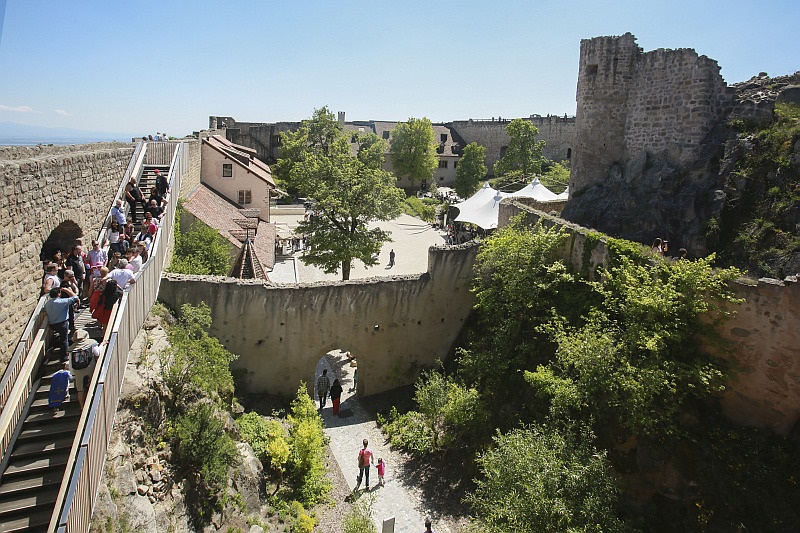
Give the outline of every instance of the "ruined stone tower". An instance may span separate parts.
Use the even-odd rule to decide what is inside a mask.
[[[716,207],[708,207],[714,202],[717,172],[712,168],[722,146],[725,121],[733,106],[735,91],[727,86],[715,61],[690,49],[642,51],[631,33],[616,37],[599,37],[581,41],[577,94],[576,137],[570,181],[571,197],[563,215],[573,221],[641,242],[649,242],[656,236],[681,240],[681,245],[702,253],[706,243],[696,238],[701,232],[704,221]]]

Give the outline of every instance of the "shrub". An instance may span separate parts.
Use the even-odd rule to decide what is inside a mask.
[[[373,521],[374,512],[373,507],[375,500],[375,496],[371,494],[357,500],[352,507],[344,519],[343,528],[343,533],[377,533],[378,531]]]
[[[192,408],[177,420],[175,430],[178,441],[177,449],[179,462],[183,468],[197,475],[210,496],[216,496],[224,489],[228,476],[228,469],[239,461],[239,454],[234,442],[225,430],[225,425],[219,418],[215,407],[211,404],[203,403]]]
[[[236,421],[243,439],[250,444],[259,460],[279,476],[275,490],[276,494],[283,481],[283,477],[290,454],[290,449],[286,431],[280,421],[267,419],[255,412],[250,412],[243,415]]]
[[[218,231],[197,220],[192,225],[191,229],[185,232],[180,232],[180,219],[185,213],[183,206],[179,204],[177,211],[174,231],[175,245],[173,258],[169,268],[170,272],[201,275],[227,275],[230,268],[230,253],[232,246]]]
[[[571,432],[560,432],[550,428],[530,427],[496,435],[493,446],[477,458],[482,474],[475,491],[467,496],[466,500],[476,512],[478,521],[486,532],[529,531],[612,532],[624,530],[615,512],[617,489],[604,453],[594,448],[591,434],[586,430]]]
[[[302,382],[292,403],[289,421],[291,425],[290,434],[291,453],[289,460],[293,478],[303,502],[310,506],[316,504],[326,497],[330,490],[332,484],[328,478],[325,463],[325,447],[327,443],[327,439],[324,434],[322,421],[316,409],[316,405],[309,395],[305,384]]]

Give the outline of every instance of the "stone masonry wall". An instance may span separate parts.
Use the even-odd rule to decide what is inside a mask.
[[[504,120],[453,121],[450,127],[468,144],[473,142],[486,147],[486,164],[491,176],[493,173],[493,166],[500,158],[502,148],[508,146],[510,138],[505,130],[510,121]],[[546,141],[544,156],[555,161],[570,159],[575,140],[575,117],[535,116],[529,119],[539,130],[538,140]]]
[[[185,148],[189,150],[189,170],[182,176],[180,198],[186,198],[188,194],[199,186],[201,181],[201,142],[199,139],[194,141],[188,140],[184,140]]]
[[[577,92],[576,143],[571,176],[571,191],[576,192],[591,184],[603,182],[614,163],[625,164],[640,157],[642,153],[657,154],[666,153],[675,164],[685,167],[695,161],[709,135],[731,110],[734,91],[729,89],[720,75],[717,62],[690,49],[669,50],[661,49],[645,53],[637,44],[633,35],[628,33],[618,37],[599,37],[581,41],[581,46]]]
[[[50,147],[11,147],[0,152],[0,184],[0,268],[3,273],[0,282],[0,369],[5,367],[39,297],[42,274],[40,255],[43,245],[57,228],[66,228],[70,239],[82,236],[84,244],[96,235],[104,221],[134,150],[135,144],[119,143]]]
[[[731,362],[733,375],[721,400],[723,411],[731,420],[741,424],[769,428],[785,436],[800,425],[800,284],[794,276],[785,280],[759,279],[757,284],[735,283],[734,288],[737,296],[746,300],[744,304],[733,307],[735,315],[718,330],[725,349],[709,342],[703,347],[710,353]],[[584,245],[590,230],[531,208],[517,201],[506,199],[501,202],[497,228],[502,228],[515,216],[522,214],[528,224],[534,224],[540,220],[546,227],[563,226],[570,237],[562,248],[563,257],[578,271],[587,268],[592,278],[597,267],[607,262],[608,251],[604,236],[594,247],[588,259],[588,264],[584,265]]]
[[[185,303],[197,305],[203,301],[210,306],[213,323],[211,332],[232,352],[240,355],[234,366],[247,371],[245,382],[249,391],[293,395],[301,380],[313,387],[314,370],[320,358],[328,351],[339,348],[351,351],[359,360],[358,395],[370,395],[413,383],[422,368],[433,366],[438,358],[444,360],[472,308],[475,299],[470,290],[477,245],[430,249],[428,273],[418,276],[399,276],[342,282],[284,286],[231,279],[165,274],[161,283],[159,299],[174,309]]]

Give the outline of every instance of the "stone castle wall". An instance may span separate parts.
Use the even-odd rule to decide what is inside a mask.
[[[223,278],[213,278],[166,274],[161,283],[159,299],[170,307],[179,308],[183,303],[197,304],[204,302],[210,306],[213,323],[211,332],[232,352],[241,355],[233,366],[247,371],[245,382],[249,391],[293,395],[301,380],[313,387],[315,366],[325,353],[336,348],[351,351],[359,360],[358,395],[371,395],[414,382],[421,369],[435,365],[437,359],[445,359],[473,306],[474,297],[471,292],[472,268],[477,249],[473,244],[457,247],[430,248],[428,273],[418,276],[404,276],[292,286],[281,286]]]
[[[233,117],[222,117],[210,116],[208,125],[212,129],[227,128],[227,138],[232,142],[255,149],[260,160],[273,164],[280,156],[280,147],[275,140],[281,132],[294,131],[299,127],[300,122],[258,123],[238,122]],[[505,130],[511,120],[499,119],[495,120],[474,120],[454,121],[443,125],[449,127],[468,144],[474,142],[487,148],[486,163],[490,175],[493,174],[493,166],[500,158],[502,149],[509,145],[509,137]],[[575,117],[560,117],[554,116],[533,116],[528,118],[539,130],[538,139],[546,142],[544,156],[555,161],[570,159],[575,138]],[[391,172],[391,161],[387,156],[387,167]]]
[[[82,238],[85,245],[96,236],[111,206],[135,147],[127,143],[101,143],[89,145],[26,147],[11,147],[0,150],[0,251],[0,268],[4,274],[0,278],[0,368],[4,368],[39,298],[42,274],[42,263],[39,258],[45,242],[56,243],[65,248],[71,246],[77,238]]]
[[[626,164],[641,158],[643,154],[666,154],[677,166],[688,166],[697,159],[713,129],[720,124],[731,110],[734,100],[734,91],[728,88],[721,76],[716,62],[689,49],[669,50],[661,49],[645,53],[637,44],[633,35],[627,33],[618,37],[599,37],[581,41],[577,97],[576,130],[576,145],[571,174],[571,191],[577,192],[589,185],[603,182],[615,163]]]
[[[467,144],[474,142],[486,148],[486,164],[490,174],[493,174],[493,166],[500,159],[502,148],[508,146],[510,138],[505,129],[511,121],[508,120],[467,120],[463,121],[454,121],[450,124],[453,129]],[[555,161],[570,159],[575,139],[575,117],[539,116],[534,116],[529,119],[539,130],[539,135],[536,139],[545,141],[544,156]]]
[[[185,198],[191,192],[199,186],[201,181],[201,140],[191,140],[187,139],[183,140],[185,149],[189,151],[189,169],[182,177],[180,195],[181,198]]]
[[[718,329],[724,348],[708,341],[704,347],[710,353],[731,363],[733,375],[721,400],[723,411],[729,419],[742,424],[769,428],[780,434],[789,434],[800,422],[800,283],[793,277],[783,281],[767,279],[758,280],[757,284],[737,283],[733,286],[738,297],[746,299],[744,304],[730,307],[736,314]],[[521,214],[530,226],[540,220],[546,227],[561,226],[570,235],[560,252],[576,271],[587,269],[592,278],[597,267],[607,262],[608,252],[604,236],[598,243],[593,240],[591,254],[584,255],[585,244],[590,230],[531,208],[518,201],[508,199],[501,201],[498,228],[507,225],[511,218]]]

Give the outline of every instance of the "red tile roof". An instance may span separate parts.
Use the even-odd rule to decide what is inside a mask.
[[[202,184],[191,193],[184,202],[183,206],[201,221],[220,232],[225,238],[241,250],[242,242],[233,235],[239,231],[243,231],[236,220],[240,220],[244,217],[237,205],[231,202],[208,186]],[[271,269],[274,265],[275,259],[275,250],[274,246],[276,232],[275,223],[267,223],[259,220],[255,236],[251,235],[251,239],[259,261],[264,266]]]

